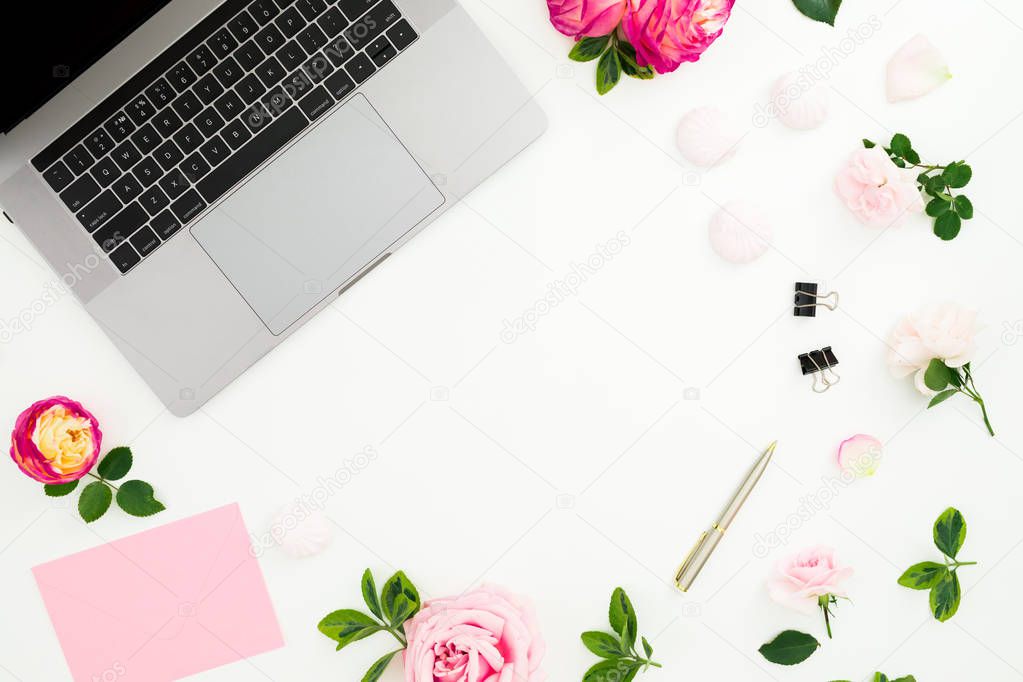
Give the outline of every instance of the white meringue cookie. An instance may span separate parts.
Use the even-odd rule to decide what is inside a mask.
[[[333,534],[333,529],[329,521],[320,513],[293,504],[283,508],[271,524],[270,535],[286,554],[298,558],[306,558],[320,553],[330,544]]]
[[[680,122],[677,133],[677,146],[683,157],[697,166],[706,167],[712,166],[733,156],[742,136],[734,122],[722,111],[716,107],[707,106],[694,109],[684,115]]]
[[[830,99],[827,87],[814,82],[802,83],[798,72],[791,72],[781,76],[775,83],[771,93],[772,101],[777,107],[779,120],[789,128],[797,130],[808,130],[818,127],[828,118],[830,110]]]
[[[732,201],[717,211],[711,220],[709,228],[709,237],[712,248],[721,258],[729,262],[742,264],[754,261],[767,251],[773,237],[773,228],[769,219],[760,207],[744,201]]]

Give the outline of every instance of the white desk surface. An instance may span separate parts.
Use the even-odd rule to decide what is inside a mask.
[[[1021,679],[1023,452],[1023,297],[1018,182],[1023,135],[1023,8],[1010,0],[863,0],[845,3],[835,30],[802,18],[787,0],[739,4],[723,37],[700,62],[649,83],[627,82],[602,99],[592,91],[593,66],[568,62],[569,41],[549,27],[543,0],[466,0],[465,5],[547,110],[550,132],[191,418],[171,417],[71,296],[48,296],[55,277],[13,225],[0,224],[0,321],[33,309],[32,329],[0,347],[0,413],[6,426],[31,401],[61,392],[78,398],[100,416],[108,444],[132,444],[138,476],[152,481],[169,510],[145,521],[115,511],[88,527],[7,465],[0,502],[0,679],[52,682],[70,677],[29,568],[35,564],[237,500],[252,531],[265,529],[277,508],[316,489],[367,446],[379,455],[325,502],[338,533],[327,552],[302,562],[272,550],[261,561],[287,643],[285,648],[196,676],[196,680],[356,680],[390,643],[380,636],[338,653],[314,626],[328,610],[359,606],[359,576],[368,565],[380,576],[402,567],[427,595],[442,596],[488,580],[534,597],[550,648],[545,665],[552,681],[577,681],[594,659],[579,643],[579,632],[605,626],[607,599],[616,584],[628,589],[663,668],[644,680],[862,680],[877,670],[927,681]],[[968,159],[976,173],[969,192],[979,212],[951,245],[932,236],[925,216],[883,233],[861,227],[832,194],[832,176],[863,137],[884,138],[901,130],[934,159]],[[715,103],[746,123],[776,77],[812,62],[874,16],[881,27],[832,69],[832,118],[815,132],[750,127],[737,156],[707,174],[693,170],[674,149],[675,124],[692,107]],[[902,314],[946,298],[979,308],[987,326],[975,371],[999,437],[986,437],[974,406],[958,398],[928,413],[910,381],[889,376],[883,340]],[[834,625],[836,638],[800,667],[780,668],[761,660],[756,648],[787,627],[824,636],[820,617],[803,617],[769,601],[764,582],[784,552],[829,543],[857,571]],[[932,620],[925,595],[895,584],[904,567],[936,556],[929,535],[934,517],[950,504],[964,511],[969,527],[962,608],[948,624]],[[755,454],[776,437],[781,442],[774,464],[690,596],[669,587],[673,569],[737,484]],[[775,215],[775,248],[751,266],[728,266],[709,249],[705,226],[717,205],[736,197],[758,201]],[[884,440],[886,457],[876,477],[844,488],[795,528],[785,548],[757,553],[756,538],[783,524],[837,475],[832,452],[842,439],[860,431]],[[892,106],[884,98],[884,64],[899,46],[921,31],[945,52],[956,78],[927,98]],[[500,340],[503,322],[532,311],[548,289],[622,230],[630,243],[511,344]],[[797,370],[796,354],[831,344],[841,359],[842,384],[817,396]],[[791,317],[793,281],[820,279],[841,293],[841,309],[809,320]],[[396,664],[383,680],[403,679]]]

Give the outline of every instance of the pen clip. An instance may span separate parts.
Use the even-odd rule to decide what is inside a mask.
[[[704,531],[685,558],[677,571],[675,580],[677,588],[698,549],[700,548],[707,538],[708,532]]]

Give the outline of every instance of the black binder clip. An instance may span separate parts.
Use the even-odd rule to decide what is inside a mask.
[[[813,375],[812,391],[819,393],[824,393],[834,385],[839,383],[841,378],[833,368],[840,363],[830,346],[822,349],[802,354],[798,356],[803,376]]]
[[[837,309],[839,301],[839,294],[833,291],[823,295],[818,295],[818,283],[797,282],[795,286],[794,309],[794,316],[801,317],[815,317],[818,306],[825,307],[832,311]]]

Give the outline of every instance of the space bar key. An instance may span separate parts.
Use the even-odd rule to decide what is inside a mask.
[[[207,203],[211,203],[228,192],[236,184],[285,145],[308,125],[308,121],[297,107],[292,107],[262,130],[262,131],[196,184],[197,189]]]

